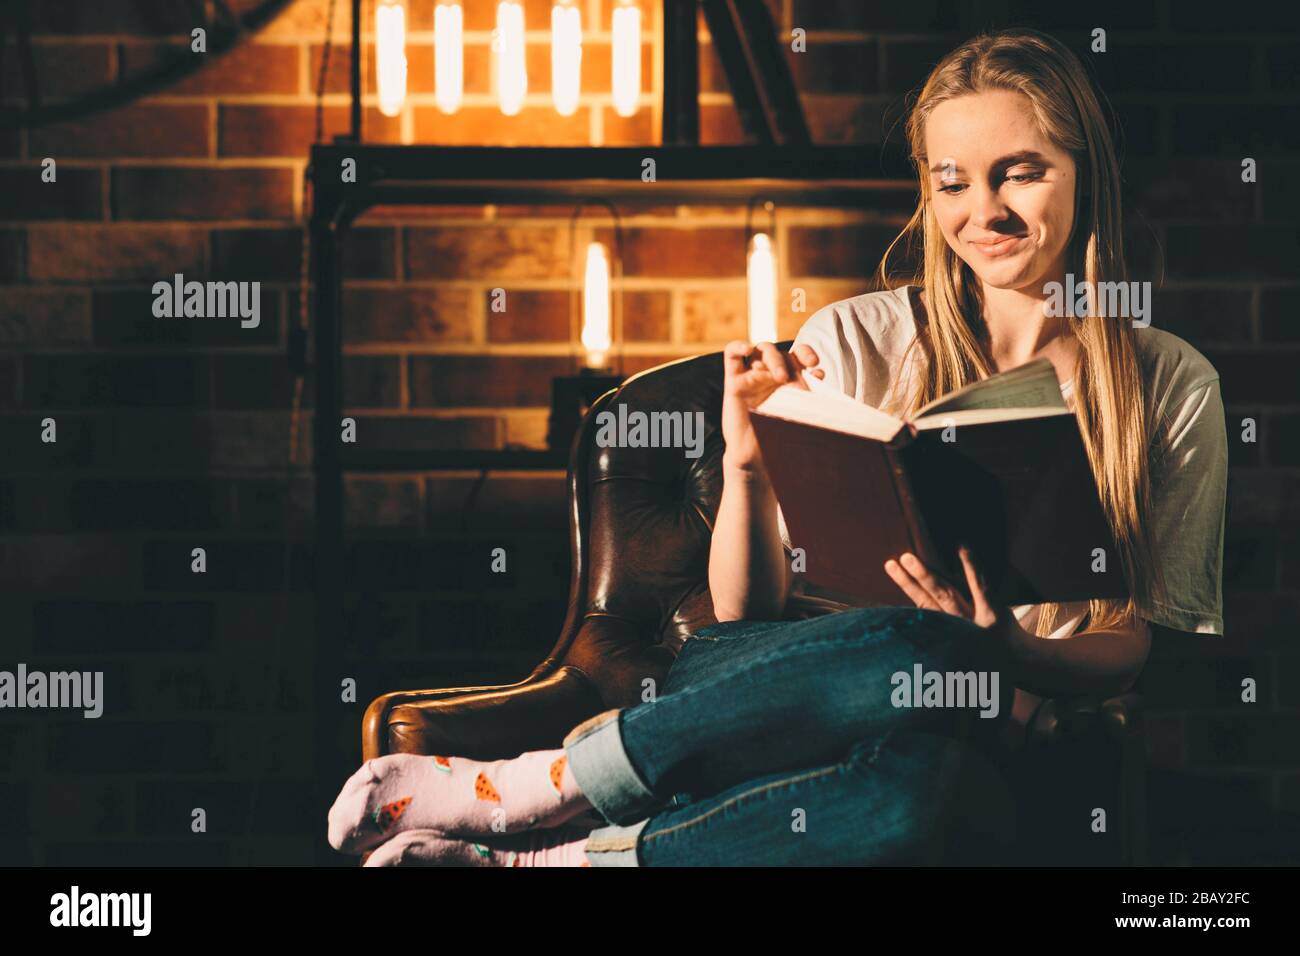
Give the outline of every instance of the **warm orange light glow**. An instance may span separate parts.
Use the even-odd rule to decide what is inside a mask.
[[[438,108],[445,114],[455,113],[460,107],[463,94],[463,12],[460,3],[439,3],[435,9],[435,97]]]
[[[626,117],[632,116],[637,110],[640,93],[641,73],[641,12],[634,0],[619,0],[619,5],[612,10],[612,96],[616,114]]]
[[[407,77],[407,61],[405,49],[406,35],[406,0],[377,0],[375,14],[377,91],[380,111],[384,116],[393,117],[400,115],[406,97]]]
[[[552,94],[555,107],[561,116],[570,116],[576,111],[579,98],[582,50],[582,31],[580,10],[575,6],[570,5],[570,0],[566,0],[552,7]]]
[[[521,3],[505,1],[498,4],[496,26],[493,39],[493,47],[495,54],[495,71],[499,108],[504,115],[515,116],[522,108],[528,86],[525,56],[525,36],[524,13]]]
[[[604,366],[611,346],[611,324],[610,263],[605,246],[599,242],[591,242],[587,249],[583,295],[583,322],[581,336],[582,343],[587,352],[586,360],[589,367],[599,368]]]
[[[774,248],[767,233],[756,233],[751,240],[747,266],[749,327],[749,340],[752,343],[777,341],[777,318],[776,314],[777,272]]]

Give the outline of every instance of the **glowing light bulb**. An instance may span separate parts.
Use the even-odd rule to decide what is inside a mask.
[[[439,3],[435,9],[435,97],[438,108],[445,114],[455,113],[460,107],[463,94],[463,13],[460,3]]]
[[[377,91],[380,111],[384,116],[393,117],[400,115],[406,95],[407,75],[407,62],[405,50],[406,32],[406,13],[405,0],[378,0],[375,13]]]
[[[770,239],[766,233],[756,233],[751,240],[747,265],[749,326],[749,339],[750,343],[775,342],[777,338],[776,295],[776,265],[774,249]]]
[[[508,116],[516,115],[521,109],[528,87],[525,56],[524,13],[521,3],[505,1],[498,4],[496,27],[493,44],[496,55],[496,77],[498,101],[501,112]]]
[[[576,111],[579,98],[582,50],[582,34],[580,10],[566,1],[562,4],[558,2],[552,9],[552,95],[556,111],[563,116],[570,116]]]
[[[637,5],[629,0],[620,0],[620,5],[612,10],[612,96],[615,110],[618,115],[626,117],[631,116],[636,112],[640,93],[641,71],[641,11]]]
[[[587,249],[583,295],[583,322],[581,340],[587,352],[587,366],[594,368],[603,367],[611,345],[610,330],[610,264],[605,246],[599,242],[591,242]]]

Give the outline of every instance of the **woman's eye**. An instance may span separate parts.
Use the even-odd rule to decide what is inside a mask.
[[[965,184],[951,184],[939,187],[938,191],[952,194],[956,194],[965,188]]]
[[[1008,181],[1016,183],[1023,183],[1032,181],[1041,178],[1042,174],[1040,171],[1030,172],[1010,175],[1006,177]]]

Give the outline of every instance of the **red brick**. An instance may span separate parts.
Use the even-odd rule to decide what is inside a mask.
[[[261,33],[268,38],[299,38],[317,42],[321,40],[325,33],[331,7],[334,11],[331,36],[335,43],[347,42],[350,36],[351,24],[349,14],[349,5],[343,0],[295,0],[283,12],[268,23]],[[363,30],[367,28],[363,21]],[[241,0],[246,4],[249,0]]]
[[[629,342],[652,341],[665,341],[671,338],[670,324],[671,294],[667,291],[641,290],[626,290],[624,297],[623,310],[624,339]]]
[[[884,132],[881,118],[887,104],[877,99],[841,96],[809,95],[802,100],[814,143],[822,145],[872,144],[881,142]]]
[[[504,288],[504,311],[492,311],[493,304],[498,300],[491,289],[484,293],[483,306],[487,324],[487,337],[489,342],[565,342],[572,337],[570,309],[570,293],[566,290],[528,290]]]
[[[288,408],[293,397],[295,377],[282,355],[278,355],[218,353],[212,357],[210,364],[211,375],[210,404],[215,409],[250,410],[258,409],[283,410]],[[302,408],[311,408],[314,402],[314,375],[308,370],[302,395]]]
[[[299,228],[219,228],[212,231],[212,275],[228,280],[298,283],[301,279],[303,230]],[[354,228],[344,234],[341,253],[342,273],[345,278],[378,279],[395,277],[395,230],[380,228]]]
[[[131,105],[79,120],[29,131],[29,155],[37,159],[45,157],[102,157],[123,158],[146,157],[204,157],[209,155],[208,108],[204,104],[182,105]]]
[[[256,94],[296,94],[299,90],[298,67],[298,47],[275,43],[243,43],[220,56],[209,53],[191,53],[188,44],[166,44],[160,47],[154,44],[122,43],[122,74],[131,75],[178,55],[204,57],[205,63],[195,72],[165,88],[167,96],[190,96]]]
[[[280,293],[263,288],[260,302],[259,323],[255,328],[244,328],[237,319],[216,320],[188,318],[160,319],[154,316],[152,309],[155,297],[151,288],[136,289],[98,289],[93,292],[94,341],[97,346],[131,348],[151,346],[215,348],[275,347],[279,344],[284,299]]]
[[[372,223],[415,222],[425,223],[444,219],[473,220],[486,221],[486,206],[449,204],[437,205],[402,205],[378,205],[370,208],[358,219],[358,223]]]
[[[343,405],[349,409],[364,408],[396,408],[401,404],[400,385],[400,372],[401,358],[397,356],[345,356],[343,363]]]
[[[83,280],[157,281],[177,273],[200,273],[205,265],[206,235],[204,231],[175,226],[69,225],[56,228],[33,228],[28,235],[30,278],[35,281]]]
[[[192,11],[186,3],[134,3],[121,0],[61,0],[56,4],[29,4],[34,34],[78,35],[105,34],[158,36],[172,34],[187,34],[194,25]]]
[[[590,141],[590,126],[589,111],[580,108],[572,116],[560,117],[550,106],[526,105],[517,115],[506,117],[495,107],[465,107],[449,116],[432,106],[414,108],[415,140],[421,143],[444,145],[483,145],[506,146],[545,145],[587,145]]]
[[[747,141],[734,105],[728,104],[701,104],[699,110],[700,141],[702,145],[742,144]]]
[[[60,346],[90,344],[90,314],[88,297],[83,293],[44,288],[20,287],[0,287],[0,347],[15,346]]]
[[[539,278],[567,277],[570,271],[567,230],[552,226],[488,226],[412,228],[405,231],[405,260],[408,277],[461,279],[474,278],[498,278],[518,281]]]
[[[413,356],[409,365],[410,402],[412,407],[523,406],[546,406],[550,404],[551,380],[558,375],[572,374],[575,370],[569,358],[561,356],[456,355],[452,356]]]
[[[348,287],[343,292],[344,337],[347,344],[470,342],[473,337],[473,310],[470,290],[461,288],[390,288]]]
[[[39,163],[0,169],[0,219],[21,221],[73,219],[78,220],[97,220],[103,218],[103,172],[98,169],[58,165],[56,160],[54,183],[42,180],[43,169]]]
[[[869,277],[873,275],[888,244],[896,237],[901,227],[875,223],[819,227],[795,226],[787,230],[788,244],[785,254],[787,275],[794,277]]]
[[[632,227],[623,230],[623,272],[625,276],[676,278],[729,278],[745,275],[744,229],[740,227],[701,227],[691,228]],[[615,248],[613,231],[603,228],[595,230],[595,238],[605,243],[612,256]]]
[[[451,449],[495,449],[501,447],[501,418],[496,415],[476,415],[438,416],[403,414],[399,415],[356,415],[359,445],[369,448],[410,451],[446,448]]]
[[[113,205],[116,218],[128,220],[154,219],[161,220],[288,219],[293,217],[294,172],[290,169],[257,168],[132,167],[116,169],[113,174]]]
[[[679,292],[682,305],[682,330],[683,340],[688,343],[706,343],[720,347],[733,338],[748,338],[748,299],[746,289],[743,284],[734,288],[684,289]]]
[[[462,3],[463,15],[463,27],[466,31],[493,30],[496,25],[496,3]],[[525,31],[550,31],[552,0],[523,0]],[[432,31],[434,22],[433,4],[413,4],[411,14],[412,30]],[[584,32],[592,28],[588,21],[586,5],[581,3]]]
[[[616,367],[621,367],[622,374],[627,377],[652,368],[687,357],[703,354],[708,354],[719,350],[713,349],[687,349],[674,354],[659,354],[643,355],[639,354],[627,355],[623,357],[621,366],[617,366],[617,359],[615,363]]]
[[[0,229],[0,282],[15,282],[21,280],[25,273],[25,232],[19,229]]]
[[[630,117],[620,116],[613,108],[601,107],[602,127],[602,145],[609,146],[648,145],[657,145],[658,132],[655,126],[652,111],[643,108]]]
[[[111,47],[110,43],[76,43],[52,42],[32,45],[41,102],[79,95],[111,83]],[[16,54],[12,45],[6,45],[0,78],[0,87],[6,100],[25,100],[27,95],[26,83],[20,59]]]
[[[563,476],[536,475],[508,475],[493,473],[481,485],[474,498],[473,526],[476,531],[517,531],[521,528],[563,530],[567,527],[567,493]],[[429,527],[458,527],[462,518],[464,504],[480,479],[476,477],[439,476],[426,479],[425,501]]]
[[[289,414],[285,412],[255,412],[221,413],[211,416],[208,469],[242,471],[288,468],[290,425]],[[297,436],[296,460],[300,465],[312,460],[312,430],[300,421]]]
[[[316,111],[314,106],[250,105],[221,105],[219,112],[219,155],[224,156],[265,156],[305,158],[316,139]],[[396,142],[400,137],[400,126],[397,119],[389,119],[373,109],[365,111],[365,135],[367,142]],[[328,106],[322,110],[322,142],[328,143],[337,135],[350,131],[350,109],[344,106]]]

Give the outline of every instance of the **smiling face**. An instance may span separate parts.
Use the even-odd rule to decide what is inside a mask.
[[[1076,166],[1071,156],[1051,143],[1037,127],[1029,99],[1021,93],[997,90],[962,96],[941,103],[931,111],[924,126],[934,215],[946,242],[987,287],[1015,289],[1042,295],[1044,283],[1063,279],[1066,250],[1074,223]]]

